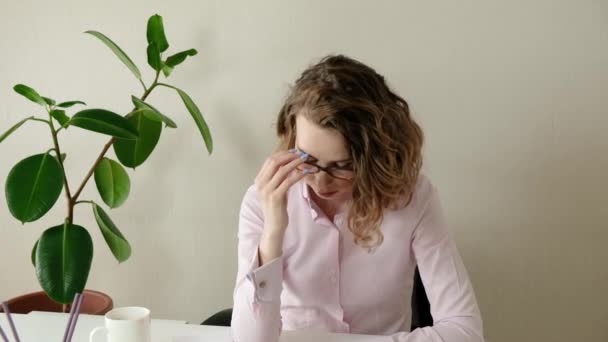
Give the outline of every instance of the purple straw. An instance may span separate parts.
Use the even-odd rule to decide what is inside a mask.
[[[66,342],[70,342],[72,339],[78,319],[82,302],[84,299],[84,294],[79,294],[79,296],[77,300],[76,308],[74,312],[74,318],[73,318],[71,326],[70,325],[69,331],[68,338]]]
[[[65,342],[67,341],[67,339],[71,325],[71,321],[72,322],[76,304],[79,297],[79,293],[76,293],[73,300],[70,310],[69,316],[67,324],[62,341]]]
[[[4,309],[6,315],[9,322],[9,324],[13,333],[14,338],[16,342],[20,342],[19,335],[18,337],[17,331],[14,325],[9,308],[6,302],[4,302],[2,303],[3,311]]]
[[[7,337],[1,327],[0,328],[0,335],[5,342],[9,342],[8,338]]]

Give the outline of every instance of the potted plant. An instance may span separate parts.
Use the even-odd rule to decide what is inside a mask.
[[[102,41],[133,74],[143,87],[143,96],[129,96],[134,109],[123,115],[102,108],[94,108],[81,110],[70,116],[66,112],[77,106],[87,105],[79,100],[59,102],[41,95],[33,89],[23,84],[13,86],[16,92],[41,107],[44,116],[28,116],[0,135],[0,143],[27,122],[37,122],[48,126],[52,148],[19,161],[9,172],[5,185],[6,202],[12,216],[24,224],[38,220],[52,209],[63,191],[65,197],[66,211],[65,220],[45,230],[33,245],[31,260],[35,267],[37,279],[45,294],[40,306],[48,309],[48,298],[61,305],[64,312],[76,293],[82,293],[87,282],[93,256],[93,242],[87,229],[74,221],[74,207],[83,204],[90,205],[92,214],[112,254],[121,264],[131,256],[131,245],[100,204],[90,199],[83,199],[79,196],[92,177],[102,200],[110,208],[116,208],[125,203],[130,191],[130,180],[125,168],[134,168],[142,164],[151,154],[158,142],[163,128],[176,128],[175,122],[145,101],[154,90],[163,87],[176,91],[199,130],[208,152],[212,153],[213,143],[209,129],[198,107],[187,93],[172,85],[158,81],[162,72],[166,79],[177,65],[182,63],[186,58],[198,54],[194,48],[173,54],[165,58],[165,54],[169,47],[164,30],[162,16],[152,15],[147,22],[147,62],[154,72],[154,81],[148,85],[144,83],[139,69],[121,48],[105,35],[96,31],[84,32]],[[61,135],[80,129],[111,136],[78,187],[69,182],[65,172],[66,158],[61,142]],[[111,147],[118,160],[111,159],[106,154]],[[33,294],[23,296],[31,301]]]

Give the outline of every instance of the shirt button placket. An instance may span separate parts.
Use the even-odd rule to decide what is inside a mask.
[[[334,248],[333,247],[331,258],[332,262],[328,266],[328,279],[330,286],[333,290],[335,301],[332,302],[333,311],[334,310],[342,316],[341,297],[341,292],[339,280],[340,260],[340,234],[339,230],[334,228],[330,230],[333,244]],[[344,318],[340,317],[339,319],[341,320]]]
[[[335,269],[330,272],[330,280],[333,284],[337,284],[337,280],[338,280],[337,276],[337,272]]]

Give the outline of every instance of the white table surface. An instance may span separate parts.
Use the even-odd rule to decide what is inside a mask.
[[[18,331],[21,342],[61,342],[67,322],[68,314],[56,313],[34,312],[27,315],[13,314],[12,316]],[[174,337],[190,336],[198,337],[191,342],[231,342],[230,328],[226,327],[206,326],[186,324],[182,321],[152,319],[151,329],[152,333],[152,342],[173,342]],[[385,336],[377,336],[346,334],[333,334],[320,332],[284,331],[281,337],[281,342],[383,342],[390,340]],[[88,337],[91,330],[104,324],[103,316],[85,315],[80,314],[72,342],[89,342]],[[0,314],[0,325],[11,340],[12,335],[5,314]],[[104,340],[100,335],[97,340]]]

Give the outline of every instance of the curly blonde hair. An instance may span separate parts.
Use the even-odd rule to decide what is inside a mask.
[[[336,130],[344,137],[353,163],[354,177],[352,185],[352,202],[348,216],[348,226],[357,245],[370,249],[380,246],[384,240],[380,229],[384,209],[407,206],[410,202],[422,164],[423,131],[411,117],[407,102],[390,89],[382,76],[369,66],[343,55],[330,55],[304,71],[291,90],[278,115],[277,132],[279,139],[279,149],[285,150],[295,147],[296,115],[303,115],[312,122],[322,127]]]

